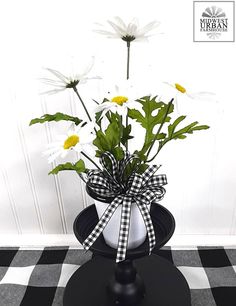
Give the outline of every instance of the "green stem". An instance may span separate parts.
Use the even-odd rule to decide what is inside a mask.
[[[160,151],[163,147],[169,140],[165,142],[163,143],[165,144],[160,145],[157,152],[151,159],[147,160],[148,163],[154,160]]]
[[[77,90],[76,86],[74,87],[73,88],[74,92],[75,92],[79,99],[88,117],[91,122],[92,122],[92,120],[84,103],[80,95],[79,94],[78,90]]]
[[[122,135],[123,137],[123,133],[122,122],[122,116],[119,115],[119,128],[121,132],[122,130]],[[121,143],[119,140],[119,147],[121,147]]]
[[[130,41],[127,41],[127,70],[126,77],[128,81],[129,78],[130,58]],[[126,122],[125,124],[127,129],[128,123],[128,114],[127,112],[126,118]],[[128,150],[128,138],[125,145],[127,152]]]
[[[80,153],[84,156],[92,163],[100,170],[102,169],[89,157],[89,156],[83,152]]]
[[[151,146],[150,146],[146,156],[148,158],[149,155],[153,147],[154,143],[155,143],[160,132],[162,128],[169,113],[169,111],[174,99],[170,99],[172,100],[168,103],[168,106],[164,117],[159,127],[155,137],[154,138],[153,142],[152,142]],[[155,157],[157,155],[156,153]],[[159,148],[158,151],[159,153]]]
[[[126,129],[128,125],[128,113],[127,111],[126,120]],[[128,138],[125,144],[126,149],[128,152]]]
[[[127,72],[126,77],[127,75],[127,81],[129,79],[129,75],[130,61],[130,41],[127,41]]]

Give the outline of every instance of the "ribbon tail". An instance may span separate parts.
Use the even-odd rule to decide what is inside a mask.
[[[155,235],[155,233],[152,222],[149,210],[146,204],[147,203],[137,201],[136,203],[141,213],[147,230],[149,241],[149,254],[150,256],[151,252],[155,246],[156,242]]]
[[[88,250],[96,240],[102,232],[111,218],[117,208],[121,203],[123,199],[118,196],[112,203],[108,205],[107,209],[105,211],[94,229],[91,233],[86,239],[83,243],[83,246],[85,250]]]
[[[124,197],[123,199],[121,216],[120,229],[119,233],[118,248],[117,252],[116,263],[125,260],[127,247],[128,243],[129,231],[130,223],[131,211],[132,199]]]

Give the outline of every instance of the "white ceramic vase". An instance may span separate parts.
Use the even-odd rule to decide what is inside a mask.
[[[129,232],[128,244],[127,248],[129,249],[136,248],[144,242],[146,238],[147,232],[143,218],[139,209],[135,203],[131,207],[130,227]],[[119,205],[115,212],[108,223],[103,231],[103,235],[106,243],[113,248],[117,248],[119,235],[121,215],[121,205]],[[99,219],[100,219],[109,204],[109,203],[102,202],[94,200]]]

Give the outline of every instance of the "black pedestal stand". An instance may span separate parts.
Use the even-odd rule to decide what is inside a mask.
[[[145,294],[145,288],[144,283],[141,277],[137,273],[136,269],[133,264],[132,260],[128,259],[116,265],[115,271],[114,275],[110,281],[107,286],[107,291],[109,295],[111,301],[118,304],[125,305],[137,305],[143,298]]]
[[[73,274],[66,287],[64,295],[63,306],[111,306],[115,305],[124,306],[190,306],[190,292],[186,281],[178,269],[166,260],[156,255],[148,256],[148,243],[147,239],[141,246],[135,249],[128,250],[126,260],[117,264],[115,262],[116,250],[108,246],[101,235],[90,249],[95,253],[95,257],[80,268]],[[151,214],[156,236],[156,248],[162,247],[170,238],[174,232],[175,224],[173,217],[168,210],[158,204],[153,204],[151,208]],[[79,214],[74,223],[74,232],[81,244],[93,229],[98,221],[96,210],[94,206],[90,206]]]

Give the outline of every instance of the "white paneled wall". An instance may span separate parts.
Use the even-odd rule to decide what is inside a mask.
[[[160,80],[178,82],[185,85],[193,91],[210,91],[216,93],[216,97],[210,101],[198,101],[178,98],[179,112],[211,126],[210,130],[197,134],[182,141],[176,141],[165,148],[155,162],[162,165],[161,171],[167,174],[168,180],[167,192],[162,204],[172,211],[177,221],[176,233],[186,235],[236,235],[236,164],[235,115],[236,111],[235,94],[236,48],[234,43],[193,43],[192,38],[192,1],[182,0],[178,1],[170,0],[158,2],[150,0],[138,3],[123,1],[111,4],[109,0],[79,2],[75,0],[49,1],[11,0],[0,4],[1,49],[0,54],[0,120],[0,234],[71,234],[74,218],[83,208],[92,203],[86,194],[83,183],[75,173],[65,171],[57,176],[47,176],[53,165],[49,165],[42,153],[48,143],[54,140],[58,134],[64,133],[69,123],[53,123],[28,127],[31,118],[38,117],[45,113],[54,113],[59,111],[74,115],[83,116],[83,111],[72,92],[68,91],[52,96],[38,95],[44,88],[36,78],[43,76],[42,67],[62,68],[66,66],[68,58],[75,56],[87,59],[94,54],[96,59],[93,74],[110,79],[125,76],[125,46],[121,41],[109,40],[91,31],[95,28],[94,22],[102,22],[117,15],[129,18],[136,16],[144,23],[154,19],[161,20],[164,34],[153,37],[149,43],[131,45],[131,77],[138,74],[144,88],[152,89],[152,94],[158,94]],[[100,81],[92,81],[79,89],[91,112],[94,106],[90,98],[96,98],[102,93]]]

